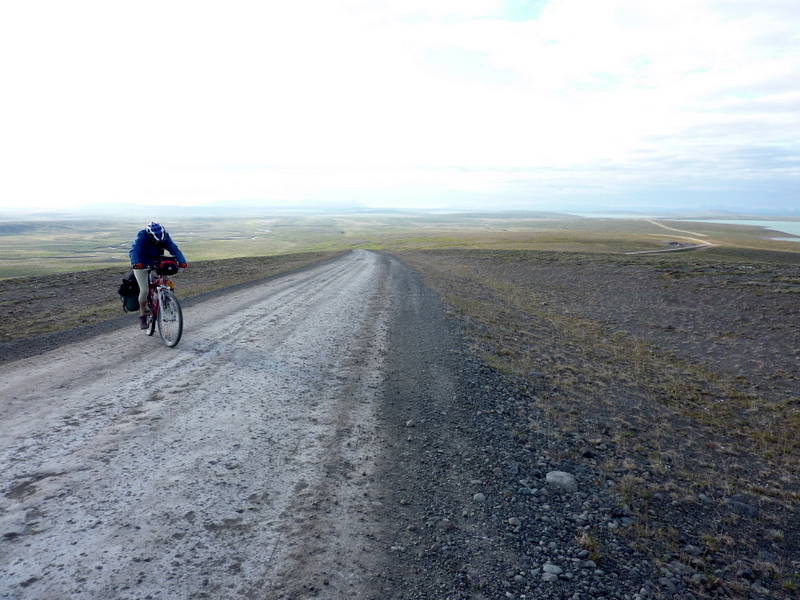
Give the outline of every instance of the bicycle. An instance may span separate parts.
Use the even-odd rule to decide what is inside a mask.
[[[175,274],[179,271],[177,261],[172,258],[164,257],[153,267],[148,268],[148,274],[149,288],[147,300],[148,311],[146,332],[149,337],[154,334],[157,325],[160,336],[167,347],[175,347],[181,339],[183,328],[183,318],[180,304],[174,293],[174,283],[166,276]]]

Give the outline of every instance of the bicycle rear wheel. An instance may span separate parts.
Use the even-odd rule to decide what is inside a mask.
[[[152,336],[154,334],[156,327],[156,320],[154,308],[152,303],[148,301],[148,311],[146,316],[147,322],[147,326],[145,331],[148,336]]]
[[[158,299],[156,295],[156,291],[151,287],[148,292],[147,303],[147,307],[146,322],[147,326],[145,330],[148,336],[152,336],[154,334],[156,326],[156,316],[158,303]]]
[[[157,315],[158,328],[161,338],[168,347],[174,347],[181,340],[183,325],[182,311],[177,298],[172,292],[164,291],[161,294],[161,300]]]

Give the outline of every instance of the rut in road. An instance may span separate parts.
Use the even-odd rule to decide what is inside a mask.
[[[172,350],[134,328],[101,336],[0,367],[2,439],[0,446],[0,597],[17,599],[94,598],[259,598],[279,596],[288,578],[297,577],[311,557],[329,597],[357,597],[381,550],[375,547],[373,501],[368,492],[379,442],[375,407],[383,378],[388,323],[394,311],[393,271],[402,267],[398,261],[379,254],[356,250],[340,259],[186,309],[184,340]]]

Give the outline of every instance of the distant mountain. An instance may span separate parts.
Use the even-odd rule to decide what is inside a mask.
[[[655,208],[649,210],[638,207],[615,208],[598,206],[575,207],[548,205],[535,206],[537,210],[530,210],[518,205],[505,207],[494,205],[485,209],[476,206],[423,208],[381,207],[369,207],[359,202],[341,202],[309,199],[303,201],[287,202],[256,200],[218,201],[192,206],[168,205],[158,206],[119,202],[94,203],[61,209],[50,209],[0,208],[0,220],[9,221],[32,220],[110,219],[130,219],[138,221],[160,220],[173,220],[184,218],[262,217],[279,214],[361,214],[400,215],[429,214],[458,215],[463,218],[513,218],[526,219],[589,215],[595,217],[624,215],[630,218],[643,218],[657,215],[661,218],[726,219],[767,218],[800,218],[800,209],[756,209],[746,212],[740,210]]]
[[[118,202],[91,203],[75,207],[42,210],[21,208],[9,209],[0,208],[0,219],[15,220],[30,218],[38,219],[107,218],[129,218],[141,220],[159,220],[182,217],[205,218],[238,216],[254,216],[279,213],[343,213],[374,212],[374,210],[358,203],[336,203],[314,200],[299,202],[268,202],[257,200],[247,201],[221,201],[192,206],[166,205],[158,206]]]

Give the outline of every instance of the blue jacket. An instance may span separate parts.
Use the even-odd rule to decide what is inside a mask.
[[[184,256],[177,246],[171,239],[168,233],[165,232],[165,240],[162,242],[155,242],[145,229],[139,231],[129,253],[132,266],[140,262],[146,267],[151,267],[156,263],[166,250],[181,263],[186,263]]]

